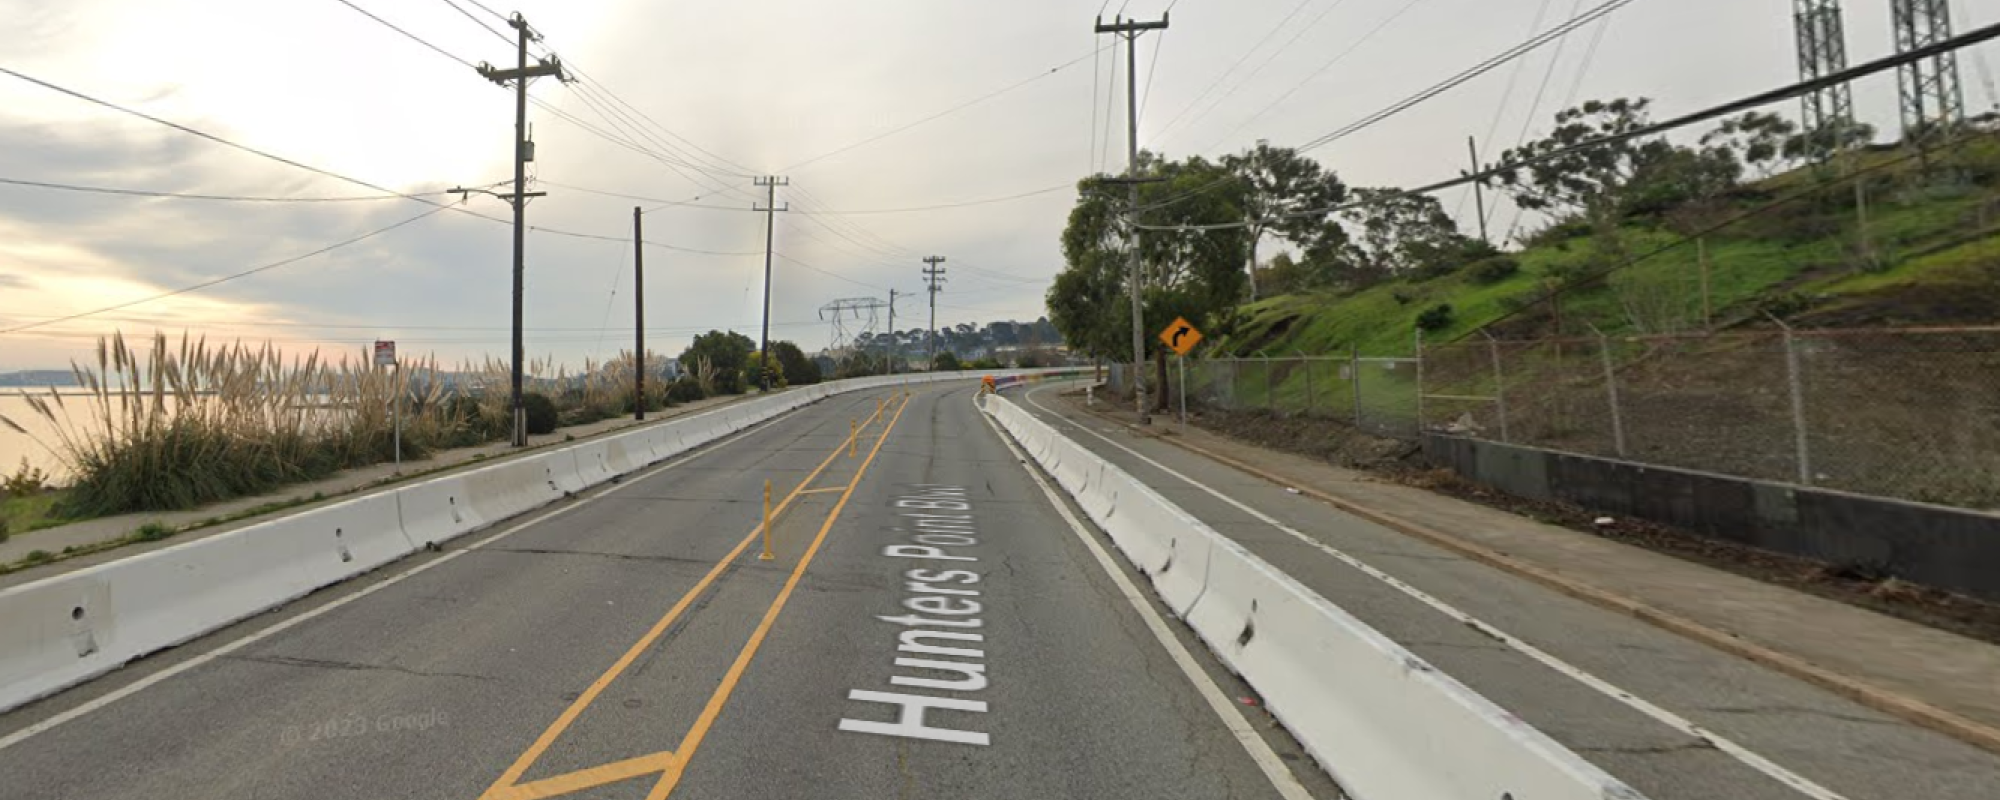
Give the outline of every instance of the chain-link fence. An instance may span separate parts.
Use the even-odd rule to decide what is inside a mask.
[[[1230,359],[1188,359],[1183,363],[1167,362],[1168,407],[1179,404],[1184,381],[1189,407],[1234,410],[1264,410],[1291,415],[1309,415],[1341,420],[1374,433],[1409,438],[1417,432],[1418,361],[1411,358],[1364,357],[1354,352],[1344,356],[1308,356]],[[1108,383],[1113,391],[1126,395],[1128,365],[1112,365]],[[1149,375],[1148,386],[1158,384],[1157,378]]]
[[[1970,329],[1783,331],[1770,333],[1509,340],[1469,340],[1425,348],[1421,418],[1424,428],[1579,453],[1945,504],[1986,508],[2000,506],[2000,328]]]

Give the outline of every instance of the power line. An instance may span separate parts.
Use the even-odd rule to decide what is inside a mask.
[[[476,0],[464,0],[469,4],[490,15],[504,23],[509,22],[509,18],[502,14],[493,10]]]
[[[478,18],[455,3],[451,0],[443,0],[443,2],[475,24],[491,33],[509,46],[515,46],[516,42]],[[506,22],[504,16],[501,21]]]
[[[1510,49],[1420,92],[1340,129],[1310,141],[1298,148],[1300,152],[1309,151],[1346,137],[1393,117],[1409,109],[1565,36],[1570,32],[1591,22],[1604,17],[1635,0],[1609,0],[1562,25]]]
[[[1160,128],[1160,142],[1165,142],[1171,138],[1182,118],[1187,118],[1190,128],[1205,118],[1235,94],[1237,90],[1260,75],[1274,62],[1295,44],[1309,32],[1312,32],[1312,28],[1317,28],[1326,17],[1343,4],[1346,4],[1346,0],[1336,0],[1321,10],[1312,20],[1292,31],[1292,37],[1280,44],[1277,50],[1273,50],[1259,62],[1257,66],[1237,82],[1216,96],[1216,99],[1199,113],[1189,118],[1187,113],[1202,105],[1202,100],[1206,100],[1212,92],[1233,74],[1246,62],[1267,44],[1282,30],[1301,12],[1315,0],[1300,0],[1299,6],[1292,6],[1292,12],[1274,24],[1257,44],[1250,46],[1250,50],[1244,50],[1244,54],[1236,59],[1236,64],[1230,64],[1230,68],[1224,71],[1206,88],[1191,102],[1170,120],[1166,124],[1166,128]],[[1178,128],[1178,130],[1188,130],[1188,128]]]
[[[1144,119],[1144,113],[1148,106],[1151,91],[1165,37],[1165,31],[1161,31],[1156,40],[1154,55],[1149,64],[1146,86],[1142,94],[1138,109],[1138,119]]]
[[[403,36],[465,66],[469,69],[476,69],[475,65],[408,31],[347,0],[335,0],[338,2]]]
[[[1380,22],[1361,37],[1291,86],[1285,92],[1201,150],[1205,152],[1213,149],[1244,128],[1279,106],[1317,77],[1358,50],[1426,0],[1411,0],[1403,6]]]
[[[795,172],[804,167],[867,145],[970,108],[1034,83],[1080,63],[1104,48],[1098,48],[1089,53],[1075,58],[1025,79],[930,115],[858,141],[823,153],[779,171],[785,173]]]
[[[1235,229],[1291,217],[1320,216],[1391,201],[1413,195],[1428,194],[1469,183],[1487,181],[1522,168],[1570,156],[1587,150],[1660,134],[1756,108],[1795,99],[1831,86],[1850,82],[1921,60],[2000,38],[2000,22],[1941,42],[1906,51],[1820,77],[1803,81],[1622,133],[1604,136],[1557,150],[1416,188],[1394,191],[1372,200],[1351,202],[1331,207],[1290,212],[1262,220],[1187,226],[1159,226],[1136,224],[1141,230],[1192,231]]]
[[[285,197],[200,194],[66,184],[0,177],[0,184],[78,192],[145,197],[235,202],[294,203],[338,203],[405,199],[416,196],[445,196],[448,192],[440,191],[407,195],[389,194],[324,197]]]
[[[440,206],[416,216],[303,254],[219,278],[206,281],[144,298],[56,318],[52,320],[0,329],[0,334],[9,334],[114,311],[208,288],[245,277],[276,269],[384,234],[414,223],[446,210],[449,206]]]
[[[1634,0],[1611,0],[1555,28],[1535,36],[1448,79],[1333,132],[1317,138],[1295,148],[1300,153],[1326,145],[1379,123],[1538,48],[1585,24],[1628,4]],[[1209,183],[1136,209],[1141,212],[1170,205],[1238,180],[1235,176],[1225,176]],[[1396,17],[1392,17],[1368,35],[1372,36]],[[1406,10],[1423,0],[1415,0]]]

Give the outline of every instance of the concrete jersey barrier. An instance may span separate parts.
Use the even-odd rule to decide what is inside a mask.
[[[755,399],[605,437],[425,481],[0,590],[0,712],[11,709],[113,670],[132,660],[181,643],[399,559],[424,546],[440,544],[660,462],[817,401],[845,393],[883,387],[979,378],[977,373],[947,373],[840,380]],[[1022,369],[997,374],[1017,378],[1049,372]]]
[[[1261,694],[1267,707],[1350,796],[1364,800],[1471,798],[1533,800],[1644,800],[1641,794],[1444,673],[1177,506],[1118,467],[1066,437],[1004,397],[988,396],[981,405],[1078,503],[1134,566],[1146,575],[1167,607],[1189,624],[1220,659]]]

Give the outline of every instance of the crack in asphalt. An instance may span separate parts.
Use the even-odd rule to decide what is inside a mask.
[[[393,672],[421,677],[457,678],[484,681],[498,681],[497,677],[467,673],[422,671],[398,666],[334,660],[284,656],[249,656],[229,655],[222,658],[230,660],[285,666],[342,671],[380,671]]]

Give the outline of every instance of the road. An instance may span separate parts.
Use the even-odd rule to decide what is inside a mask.
[[[1338,793],[1177,625],[1160,624],[1122,567],[1105,568],[1097,533],[1080,533],[972,404],[972,385],[958,384],[901,398],[884,393],[839,396],[617,484],[307,598],[0,719],[0,798],[380,800],[384,798],[1044,798],[1330,798]],[[758,534],[765,480],[775,485],[770,561]]]
[[[1057,396],[1078,384],[1051,384],[1014,394],[1023,407],[1077,442],[1145,482],[1173,502],[1504,708],[1655,800],[1797,800],[1801,798],[1924,798],[1928,800],[1990,800],[2000,796],[2000,757],[1846,700],[1808,684],[1403,535],[1154,438],[1140,437]]]

